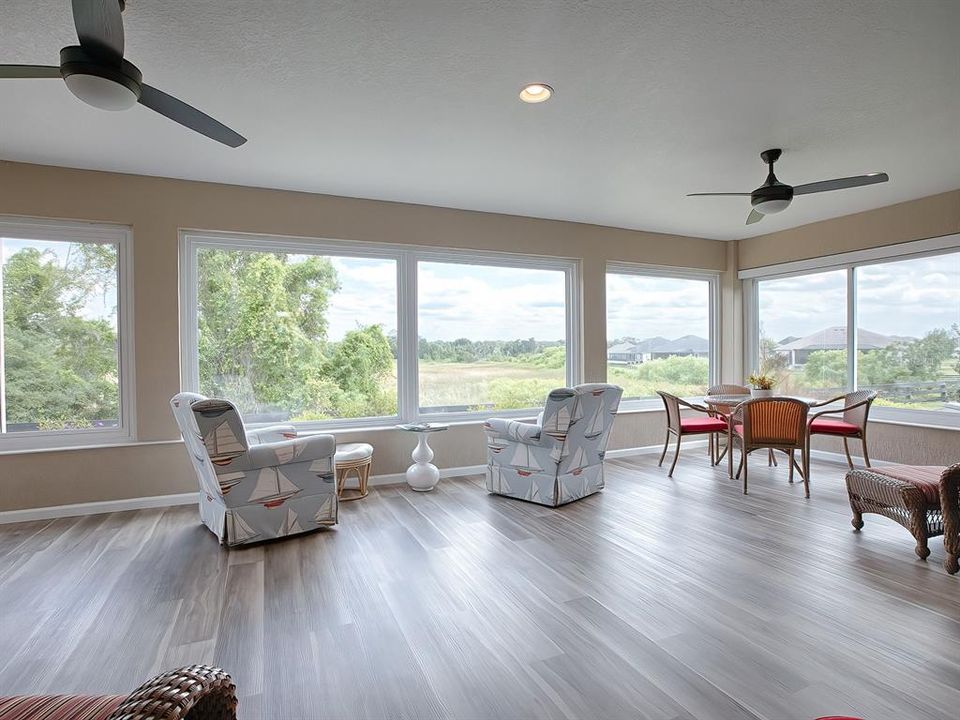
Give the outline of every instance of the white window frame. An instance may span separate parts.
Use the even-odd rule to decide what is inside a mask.
[[[389,426],[396,423],[422,421],[467,422],[488,418],[492,412],[421,413],[419,409],[418,321],[417,275],[419,261],[555,270],[565,271],[566,293],[566,374],[568,385],[578,384],[581,374],[579,332],[580,323],[579,264],[577,260],[465,250],[441,249],[413,245],[193,230],[180,230],[180,292],[181,384],[186,391],[199,392],[199,366],[197,328],[197,253],[200,248],[305,254],[395,260],[397,265],[397,414],[389,416],[335,419],[295,423],[304,432],[356,428]],[[537,414],[539,407],[495,412],[499,417],[527,417]]]
[[[117,246],[117,306],[119,415],[117,428],[96,428],[6,433],[6,413],[3,325],[0,321],[0,453],[17,452],[124,444],[136,441],[135,381],[134,376],[133,279],[133,246],[131,229],[125,226],[74,221],[63,221],[5,216],[0,216],[0,237],[23,240],[67,242],[112,245]],[[0,319],[2,316],[2,277],[0,277]]]
[[[579,384],[581,376],[579,332],[580,325],[579,276],[579,263],[574,260],[547,257],[487,252],[423,249],[415,251],[415,275],[420,262],[430,262],[523,269],[560,271],[564,273],[565,291],[565,375],[567,386]],[[419,315],[419,302],[413,313],[414,330],[413,337],[414,341],[413,356],[417,361],[415,418],[419,420],[453,422],[488,418],[494,415],[503,418],[523,418],[537,415],[543,406],[522,409],[437,413],[421,412],[419,408],[419,374],[417,344],[418,334],[416,325]]]
[[[738,276],[743,284],[746,327],[745,367],[754,368],[759,361],[759,298],[758,285],[760,281],[802,276],[823,272],[845,270],[847,279],[847,393],[857,389],[856,365],[857,361],[857,295],[856,270],[861,267],[926,257],[932,257],[960,252],[960,233],[932,238],[762,267],[740,270]],[[878,405],[871,409],[870,420],[921,426],[960,428],[960,412],[883,407]]]
[[[691,270],[666,266],[620,262],[607,262],[604,278],[604,292],[606,293],[606,275],[613,274],[673,279],[706,281],[708,285],[709,358],[708,385],[715,385],[719,383],[721,350],[719,325],[720,321],[720,272]],[[622,410],[662,409],[662,401],[658,398],[624,398],[620,405]],[[608,363],[605,350],[605,368]],[[604,318],[608,328],[608,319]],[[605,300],[609,305],[609,297]]]

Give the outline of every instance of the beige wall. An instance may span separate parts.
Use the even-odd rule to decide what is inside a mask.
[[[949,192],[881,208],[738,241],[739,269],[753,268],[797,260],[815,258],[835,254],[960,233],[960,189]]]
[[[150,442],[173,440],[178,436],[167,402],[180,388],[178,309],[178,233],[181,228],[229,231],[513,252],[580,259],[581,263],[584,380],[605,380],[605,265],[610,260],[725,271],[724,292],[732,291],[733,276],[728,244],[716,241],[538,219],[300,193],[0,162],[0,214],[110,222],[132,226],[134,239],[134,279],[136,402],[139,441]],[[37,453],[0,456],[0,510],[188,492],[196,487],[181,445],[169,444]],[[392,429],[336,433],[341,441],[363,437],[376,446],[375,474],[399,473],[407,466],[411,438]],[[483,463],[482,435],[477,424],[456,427],[436,439],[437,462],[447,468]],[[632,447],[659,442],[663,419],[658,412],[627,415],[618,425],[613,447]],[[725,334],[739,322],[736,316],[724,314]]]
[[[752,268],[960,233],[960,189],[951,192],[738,241],[739,269]],[[960,461],[960,431],[909,426],[889,423],[870,422],[869,434],[869,452],[872,459],[911,464],[946,465]],[[842,453],[841,441],[818,437],[814,442],[814,449]],[[850,450],[859,456],[859,441],[852,441]]]

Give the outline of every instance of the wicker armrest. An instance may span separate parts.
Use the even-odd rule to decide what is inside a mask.
[[[237,704],[236,689],[230,676],[224,670],[203,665],[195,665],[163,673],[144,684],[123,701],[119,707],[109,716],[108,720],[235,720]]]

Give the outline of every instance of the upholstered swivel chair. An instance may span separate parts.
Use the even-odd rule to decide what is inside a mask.
[[[487,436],[488,458],[486,481],[488,492],[555,507],[596,493],[604,487],[603,459],[623,388],[607,384],[584,384],[571,388],[562,388],[551,391],[547,399],[544,411],[536,424],[496,418],[487,420],[484,427]]]
[[[200,519],[225,544],[231,546],[292,535],[337,523],[338,502],[334,471],[335,438],[331,435],[297,436],[295,428],[289,425],[268,427],[247,432],[235,406],[227,400],[209,398],[193,393],[180,393],[171,399],[171,406],[200,484]]]

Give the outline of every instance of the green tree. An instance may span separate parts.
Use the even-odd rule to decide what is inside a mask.
[[[117,339],[115,328],[108,320],[84,318],[85,310],[94,297],[107,295],[116,278],[116,252],[113,247],[71,242],[62,253],[30,247],[17,250],[3,265],[3,281],[6,397],[8,424],[37,424],[43,429],[60,429],[66,427],[88,427],[96,421],[111,421],[118,417]]]
[[[331,380],[344,392],[369,396],[373,396],[380,390],[382,381],[393,367],[393,356],[389,342],[380,325],[371,325],[348,332],[342,341],[338,343],[332,355],[324,367],[324,375]]]
[[[210,250],[200,252],[198,286],[200,379],[201,391],[206,394],[234,398],[247,410],[278,408],[295,412],[325,404],[330,398],[330,388],[317,380],[325,360],[326,336],[328,328],[327,314],[330,296],[340,288],[335,269],[327,258],[314,256],[303,259],[280,253]]]
[[[846,386],[847,378],[847,354],[845,350],[821,350],[810,353],[803,367],[804,386],[811,388],[841,388]]]

